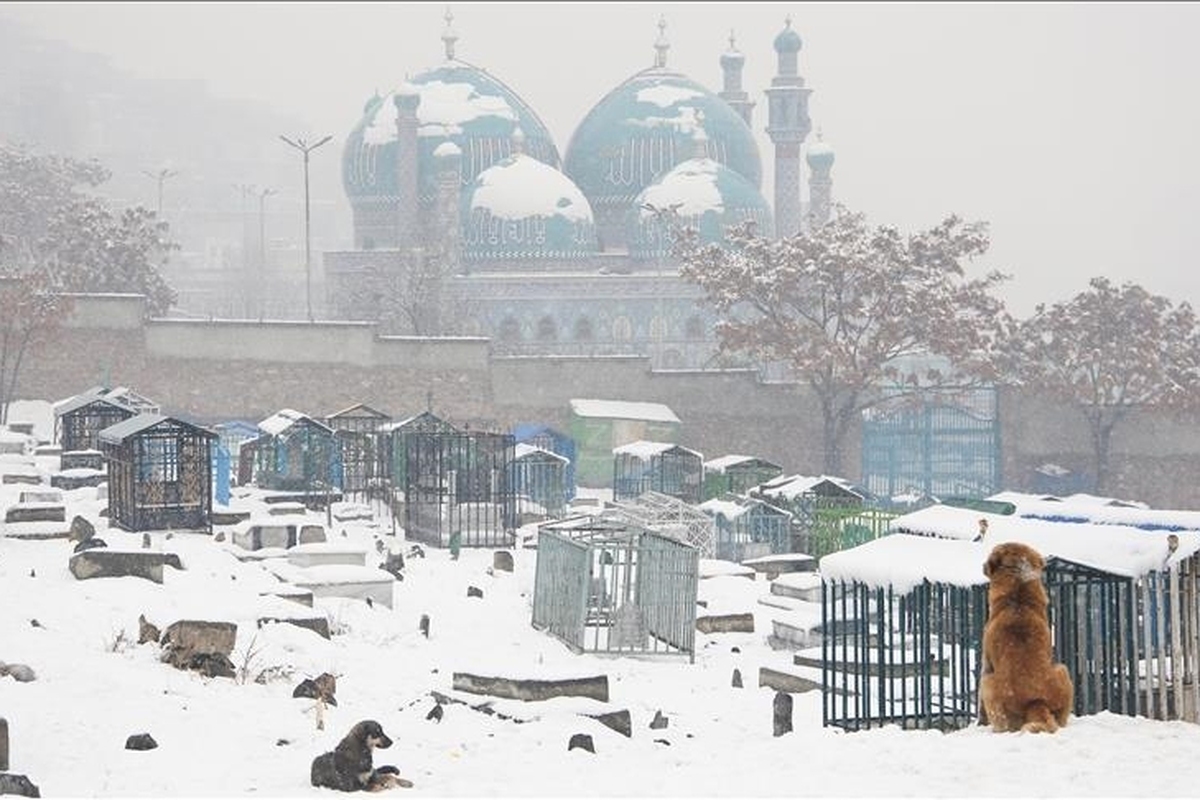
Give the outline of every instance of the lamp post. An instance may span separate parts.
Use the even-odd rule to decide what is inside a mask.
[[[163,186],[166,180],[179,175],[178,171],[163,168],[155,172],[143,170],[144,174],[157,182],[157,198],[156,215],[160,220],[162,216],[163,196]]]
[[[255,185],[234,183],[232,187],[240,193],[241,201],[239,212],[242,230],[242,239],[240,251],[241,270],[237,280],[241,287],[242,311],[243,317],[250,318],[250,291],[251,277],[250,268],[251,260],[249,253],[251,243],[250,226],[250,212],[247,199],[257,191]]]
[[[311,244],[310,221],[309,166],[309,153],[327,142],[333,137],[328,135],[311,145],[307,144],[304,139],[298,137],[294,141],[280,134],[280,139],[303,154],[304,183],[305,197],[305,259],[306,281],[306,301],[308,322],[313,322],[311,295]]]

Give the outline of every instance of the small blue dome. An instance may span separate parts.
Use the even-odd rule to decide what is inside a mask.
[[[643,260],[669,256],[669,243],[664,235],[663,225],[655,217],[653,209],[673,209],[682,224],[697,228],[704,243],[722,243],[728,227],[750,220],[755,221],[758,234],[769,236],[773,233],[774,224],[770,207],[757,188],[741,175],[709,158],[694,158],[680,164],[654,182],[639,194],[629,217],[629,249],[632,256]]]
[[[785,29],[776,36],[773,46],[777,53],[795,53],[800,51],[802,47],[802,40],[798,33],[791,28],[791,19],[787,18]]]
[[[692,156],[694,133],[699,129],[707,136],[713,156],[756,187],[761,184],[762,166],[754,134],[742,117],[724,100],[687,77],[664,68],[654,67],[636,74],[603,97],[578,126],[566,150],[564,170],[584,192],[598,216],[613,215],[622,220],[637,195],[661,175]]]
[[[516,153],[480,173],[464,193],[462,203],[463,229],[463,259],[475,263],[496,260],[514,260],[524,262],[551,260],[558,266],[565,260],[586,259],[598,252],[596,230],[591,207],[580,189],[563,173],[523,153]]]
[[[502,82],[480,69],[460,61],[450,61],[416,76],[396,92],[369,100],[364,114],[348,136],[342,155],[343,186],[352,205],[379,203],[397,195],[396,99],[408,106],[414,91],[420,95],[417,109],[419,194],[423,205],[431,203],[436,193],[436,164],[433,151],[444,142],[452,142],[462,150],[462,169],[464,186],[484,170],[510,154],[512,131],[519,126],[526,135],[525,151],[533,157],[557,168],[561,159],[548,130],[532,109]]]
[[[819,140],[808,147],[806,155],[806,161],[813,170],[829,169],[833,165],[835,158],[835,154],[833,148],[823,141]]]

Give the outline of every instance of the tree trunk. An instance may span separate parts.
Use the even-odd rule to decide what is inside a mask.
[[[1106,494],[1108,488],[1110,465],[1111,437],[1113,424],[1095,423],[1092,431],[1094,467],[1095,472],[1094,493],[1102,496]]]

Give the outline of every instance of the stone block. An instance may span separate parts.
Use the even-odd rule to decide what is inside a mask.
[[[65,507],[61,504],[37,502],[33,503],[19,502],[8,507],[5,514],[5,523],[36,522],[65,522]]]
[[[760,667],[759,676],[759,687],[765,686],[774,689],[778,692],[793,693],[801,693],[820,689],[821,685],[819,682],[766,667]]]
[[[327,541],[327,537],[324,525],[310,524],[300,526],[298,537],[298,543],[301,544],[323,543]]]
[[[696,629],[703,633],[754,632],[754,613],[746,613],[723,615],[712,615],[698,616],[696,620]]]
[[[493,552],[493,570],[498,571],[513,572],[514,567],[513,556],[511,552],[503,550]]]
[[[69,563],[70,572],[78,579],[83,580],[92,578],[115,577],[139,577],[158,583],[163,583],[163,564],[179,569],[183,569],[177,554],[146,551],[119,551],[106,548],[100,548],[82,551],[71,556]]]
[[[61,464],[60,469],[64,471],[78,469],[102,470],[104,466],[104,459],[101,451],[91,450],[82,451],[67,451],[61,453]]]
[[[331,635],[327,618],[323,617],[296,618],[264,617],[258,619],[258,626],[261,627],[265,624],[272,623],[286,623],[311,630],[326,639],[330,639]]]
[[[452,679],[454,690],[527,701],[540,700],[562,696],[577,696],[588,697],[607,703],[609,696],[607,675],[580,678],[553,680],[529,680],[482,676],[455,672]]]

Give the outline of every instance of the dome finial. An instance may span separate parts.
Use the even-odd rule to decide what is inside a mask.
[[[708,150],[708,137],[704,127],[704,121],[705,117],[702,110],[697,109],[695,115],[695,121],[696,125],[693,138],[693,159],[706,159],[709,157]]]
[[[659,35],[658,39],[655,43],[656,56],[655,65],[658,68],[665,68],[667,64],[667,52],[670,46],[666,38],[665,31],[667,24],[664,16],[660,16],[660,19],[658,23]]]
[[[735,32],[733,28],[730,31],[728,42],[729,40],[729,47],[730,51],[737,51],[736,45]]]
[[[454,60],[455,56],[455,43],[458,37],[453,28],[453,14],[451,8],[447,6],[444,19],[446,23],[445,28],[441,37],[444,43],[446,56],[446,60]]]
[[[785,17],[785,28],[790,29],[793,21],[790,14]]]
[[[514,129],[511,138],[512,155],[524,154],[525,150],[526,136],[519,124]]]

